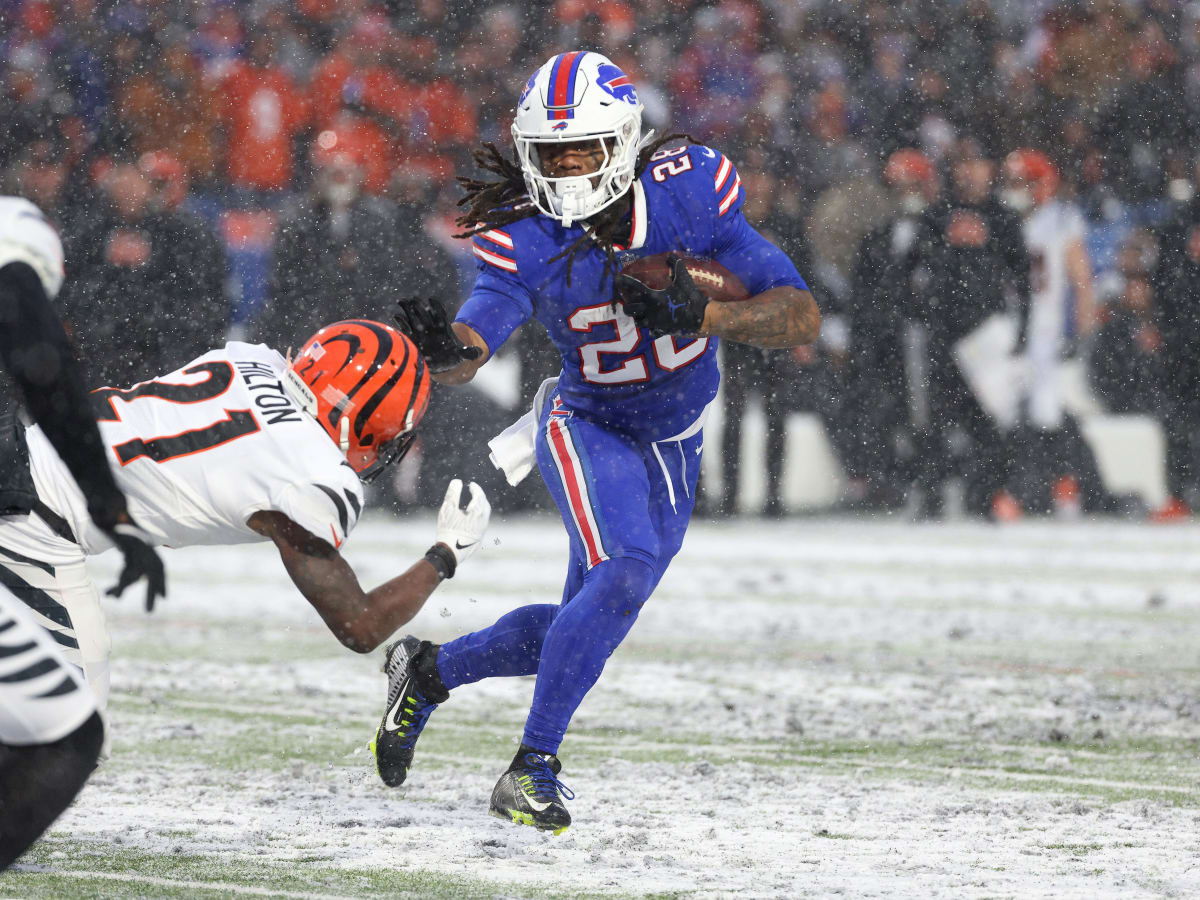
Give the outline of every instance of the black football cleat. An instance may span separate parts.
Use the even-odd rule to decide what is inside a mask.
[[[561,799],[574,799],[574,793],[557,779],[562,765],[556,756],[539,752],[523,745],[506,772],[499,780],[492,792],[489,813],[498,818],[517,824],[534,826],[538,830],[561,834],[571,825],[571,817]]]
[[[389,787],[397,787],[404,783],[414,756],[415,745],[430,714],[450,696],[436,671],[437,646],[410,635],[387,647],[383,669],[388,676],[389,688],[387,709],[370,747],[375,757],[379,776]]]

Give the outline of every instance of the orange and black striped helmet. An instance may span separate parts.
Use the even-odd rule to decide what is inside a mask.
[[[414,344],[396,329],[375,321],[356,319],[337,322],[323,328],[307,341],[291,364],[289,381],[306,402],[306,407],[343,451],[348,462],[363,481],[368,483],[390,464],[400,460],[411,444],[415,429],[427,408],[431,385],[430,373]]]

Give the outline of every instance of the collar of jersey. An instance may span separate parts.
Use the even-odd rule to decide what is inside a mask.
[[[645,243],[648,231],[648,225],[647,204],[645,192],[640,180],[635,180],[632,185],[633,199],[631,217],[631,231],[628,245],[622,245],[614,243],[614,249],[618,251],[637,249],[641,248]]]

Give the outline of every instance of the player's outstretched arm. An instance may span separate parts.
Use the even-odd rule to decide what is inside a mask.
[[[451,323],[441,303],[434,298],[412,297],[400,301],[394,310],[393,318],[399,330],[410,338],[424,358],[435,380],[439,382],[454,385],[466,383],[472,379],[476,371],[487,361],[489,354],[487,345],[474,330],[462,323]]]
[[[743,301],[707,304],[699,334],[711,335],[765,349],[785,349],[813,343],[820,334],[821,314],[811,292],[790,286],[779,286]]]
[[[480,354],[473,359],[464,361],[454,368],[441,373],[434,374],[434,379],[440,383],[452,385],[458,385],[466,383],[473,379],[476,373],[490,357],[490,350],[482,337],[469,326],[461,322],[454,322],[451,327],[454,334],[464,345],[479,349]]]
[[[473,483],[469,487],[471,498],[465,509],[461,507],[462,481],[452,480],[438,516],[437,543],[404,573],[365,593],[350,566],[332,545],[318,538],[280,512],[268,510],[255,513],[246,521],[250,528],[274,541],[290,578],[342,644],[358,653],[372,652],[419,612],[430,595],[443,579],[453,577],[458,564],[474,553],[480,544],[490,516],[490,506],[481,488]]]

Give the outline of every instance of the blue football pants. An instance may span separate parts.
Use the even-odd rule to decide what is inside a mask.
[[[561,604],[532,604],[511,611],[490,626],[442,645],[438,658],[439,672],[448,689],[494,676],[537,675],[532,705],[522,742],[540,751],[556,754],[574,712],[602,672],[606,660],[625,637],[680,546],[693,508],[703,440],[702,432],[680,441],[642,443],[615,429],[577,417],[549,402],[542,418],[537,443],[537,462],[570,535],[570,560]]]

